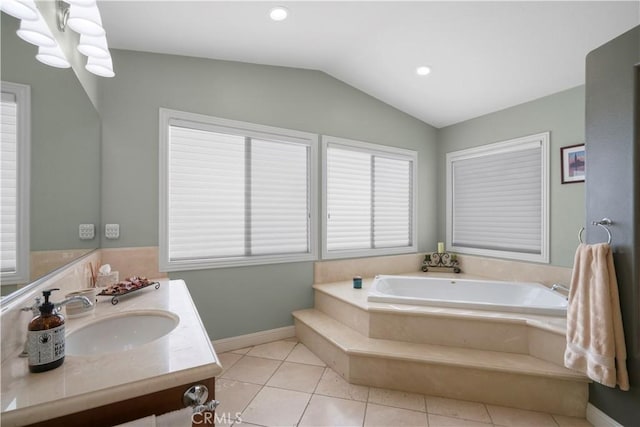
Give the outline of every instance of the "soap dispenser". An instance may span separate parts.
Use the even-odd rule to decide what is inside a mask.
[[[60,289],[55,288],[43,291],[44,303],[38,307],[41,314],[33,318],[28,325],[28,360],[29,370],[34,373],[47,371],[62,365],[65,355],[65,322],[64,317],[54,311],[54,304],[49,301],[50,293]]]

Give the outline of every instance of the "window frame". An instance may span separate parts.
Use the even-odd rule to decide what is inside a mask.
[[[396,147],[331,136],[323,135],[321,139],[322,161],[322,216],[321,220],[322,234],[321,244],[322,248],[322,259],[337,259],[405,254],[418,252],[418,244],[417,240],[418,232],[417,214],[418,176],[418,155],[417,151]],[[410,246],[403,247],[356,249],[328,251],[327,246],[327,234],[328,228],[327,219],[328,215],[327,196],[327,182],[328,178],[327,167],[327,150],[330,145],[342,146],[349,149],[393,159],[408,160],[412,162],[412,170],[411,177],[412,181],[411,202],[411,221],[412,225]]]
[[[550,226],[549,222],[550,214],[550,157],[549,153],[550,137],[550,132],[545,132],[457,151],[446,153],[446,246],[447,250],[463,254],[493,257],[543,263],[550,263],[550,238],[549,234]],[[452,163],[456,161],[522,150],[533,147],[538,145],[541,149],[541,207],[541,253],[537,254],[484,248],[473,248],[461,246],[454,246],[452,242],[453,232],[453,188]]]
[[[306,132],[239,121],[165,108],[159,108],[159,271],[167,272],[282,263],[312,261],[317,260],[317,189],[318,175],[317,167],[318,135]],[[259,138],[304,144],[308,147],[308,185],[309,227],[308,231],[309,253],[291,254],[236,256],[204,259],[178,260],[170,260],[168,243],[169,239],[168,205],[169,201],[169,126],[178,124],[196,124],[195,129],[218,131],[248,137]]]
[[[30,207],[31,123],[31,94],[29,85],[1,81],[1,92],[9,93],[15,96],[17,107],[17,118],[18,122],[17,129],[17,183],[16,194],[18,201],[16,205],[17,211],[16,231],[18,236],[16,240],[16,267],[15,272],[5,273],[0,272],[1,285],[12,285],[24,283],[30,281]]]

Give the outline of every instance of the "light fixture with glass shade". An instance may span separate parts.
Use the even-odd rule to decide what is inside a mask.
[[[56,44],[54,47],[39,47],[38,52],[36,55],[36,59],[41,62],[47,65],[58,68],[70,68],[71,66],[64,55],[60,46]]]
[[[22,39],[27,42],[37,46],[48,47],[55,47],[57,44],[49,28],[43,18],[42,18],[38,12],[39,19],[33,20],[22,20],[16,34]]]
[[[35,20],[39,18],[39,13],[35,4],[35,0],[2,0],[0,3],[0,10],[18,19],[23,20]]]
[[[104,58],[88,57],[87,63],[85,67],[90,72],[99,76],[106,77],[113,77],[115,74],[113,70],[113,66],[111,56]]]
[[[111,77],[115,75],[105,33],[96,0],[55,0],[56,10],[56,21],[58,30],[62,32],[68,27],[81,35],[77,48],[79,52],[88,57],[85,68],[92,73],[104,77]],[[24,40],[40,47],[36,59],[45,64],[59,68],[69,68],[70,64],[61,48],[58,44],[47,23],[42,16],[34,0],[0,0],[0,10],[21,20],[17,35]]]
[[[105,58],[110,57],[107,43],[106,36],[92,36],[81,33],[79,42],[77,48],[79,52],[88,57]]]
[[[97,5],[95,4],[84,6],[74,3],[72,3],[69,9],[67,24],[71,29],[78,33],[93,36],[101,36],[105,35],[105,31],[102,25],[101,17]]]

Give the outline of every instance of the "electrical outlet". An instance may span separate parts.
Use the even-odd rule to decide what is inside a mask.
[[[80,224],[79,227],[79,238],[82,240],[90,240],[94,238],[95,236],[95,228],[94,224]]]
[[[119,237],[119,224],[106,224],[105,227],[105,237],[108,239],[118,239]]]

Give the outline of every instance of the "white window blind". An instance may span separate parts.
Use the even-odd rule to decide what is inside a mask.
[[[449,248],[457,252],[499,256],[519,259],[548,262],[547,232],[548,180],[548,133],[545,133],[447,154],[447,237]]]
[[[0,107],[0,253],[0,272],[3,284],[12,284],[26,282],[29,278],[29,265],[28,261],[29,253],[29,196],[28,189],[30,141],[30,117],[29,86],[3,82]]]
[[[1,106],[1,126],[0,163],[2,167],[0,174],[0,186],[1,196],[0,207],[2,215],[0,221],[2,236],[0,240],[1,269],[2,273],[15,273],[17,266],[17,166],[17,102],[14,94],[3,92]]]
[[[314,154],[313,135],[307,134],[300,138],[301,133],[277,129],[277,135],[272,128],[161,109],[161,213],[161,255],[165,271],[314,259],[313,243],[312,158]],[[188,121],[182,117],[193,117]]]
[[[414,171],[416,158],[416,152],[330,137],[324,137],[323,141],[325,152],[325,189],[324,196],[326,213],[325,215],[324,258],[381,254],[410,252],[415,250]]]

